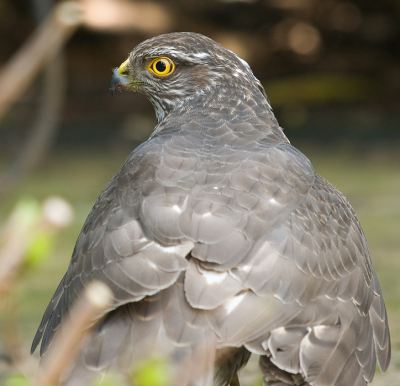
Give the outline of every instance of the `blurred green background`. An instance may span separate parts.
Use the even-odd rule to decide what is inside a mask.
[[[27,351],[45,308],[66,269],[79,231],[95,200],[110,178],[119,170],[130,151],[149,136],[156,122],[152,107],[144,96],[136,94],[117,94],[111,97],[108,91],[112,68],[122,63],[134,46],[144,39],[164,32],[191,31],[203,33],[216,40],[246,60],[262,82],[278,119],[290,141],[310,158],[316,170],[347,196],[359,217],[369,244],[372,260],[381,284],[389,316],[394,359],[386,377],[377,376],[374,385],[400,385],[400,188],[400,0],[371,1],[307,0],[205,0],[127,1],[130,7],[123,17],[108,12],[109,0],[87,1],[88,15],[83,26],[76,30],[54,60],[41,73],[0,121],[0,224],[4,223],[17,203],[28,197],[41,202],[50,195],[59,195],[71,203],[75,212],[73,224],[55,238],[55,243],[46,262],[24,273],[16,288],[13,303],[20,324],[19,329],[23,349]],[[32,34],[54,4],[49,0],[0,0],[0,65],[4,65]],[[34,129],[46,99],[46,93],[60,100],[60,108],[50,129],[42,137],[42,145],[35,148],[33,162],[20,166],[26,147],[39,136]],[[0,341],[0,373],[13,371],[4,345]],[[58,72],[49,84],[45,77],[56,68]]]

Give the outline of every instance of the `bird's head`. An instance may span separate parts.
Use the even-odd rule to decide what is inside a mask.
[[[119,67],[114,69],[110,89],[119,91],[125,89],[142,93],[148,97],[155,108],[159,121],[172,109],[201,94],[206,94],[217,88],[223,93],[227,93],[233,89],[240,89],[240,92],[250,95],[255,92],[265,94],[260,82],[256,79],[247,63],[235,54],[209,38],[198,33],[172,33],[154,37],[139,44]]]

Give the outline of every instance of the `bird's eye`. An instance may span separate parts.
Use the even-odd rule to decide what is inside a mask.
[[[175,67],[175,66],[172,60],[166,57],[160,57],[155,59],[149,64],[148,69],[156,75],[159,76],[165,76],[169,75],[174,71]]]

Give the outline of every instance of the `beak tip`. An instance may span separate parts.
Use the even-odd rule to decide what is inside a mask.
[[[116,89],[120,83],[118,71],[118,68],[113,68],[112,70],[113,74],[111,80],[109,88],[109,90],[112,96],[113,96]]]
[[[113,74],[111,80],[109,88],[111,95],[114,95],[115,90],[116,91],[121,91],[121,90],[126,88],[129,86],[130,82],[128,78],[120,75],[119,72],[119,67],[118,69],[117,67],[112,70]]]

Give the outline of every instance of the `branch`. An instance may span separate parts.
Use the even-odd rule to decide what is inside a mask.
[[[50,386],[58,384],[60,376],[68,367],[72,362],[88,329],[93,326],[93,322],[103,315],[105,311],[112,306],[113,295],[108,286],[101,282],[96,281],[89,284],[84,291],[83,295],[74,306],[68,316],[66,321],[62,324],[54,340],[42,360],[43,365],[39,372],[36,386]]]
[[[8,109],[28,87],[45,63],[57,53],[81,22],[83,17],[81,7],[76,3],[71,1],[56,5],[54,9],[48,17],[39,27],[33,35],[3,68],[0,73],[0,121]]]

